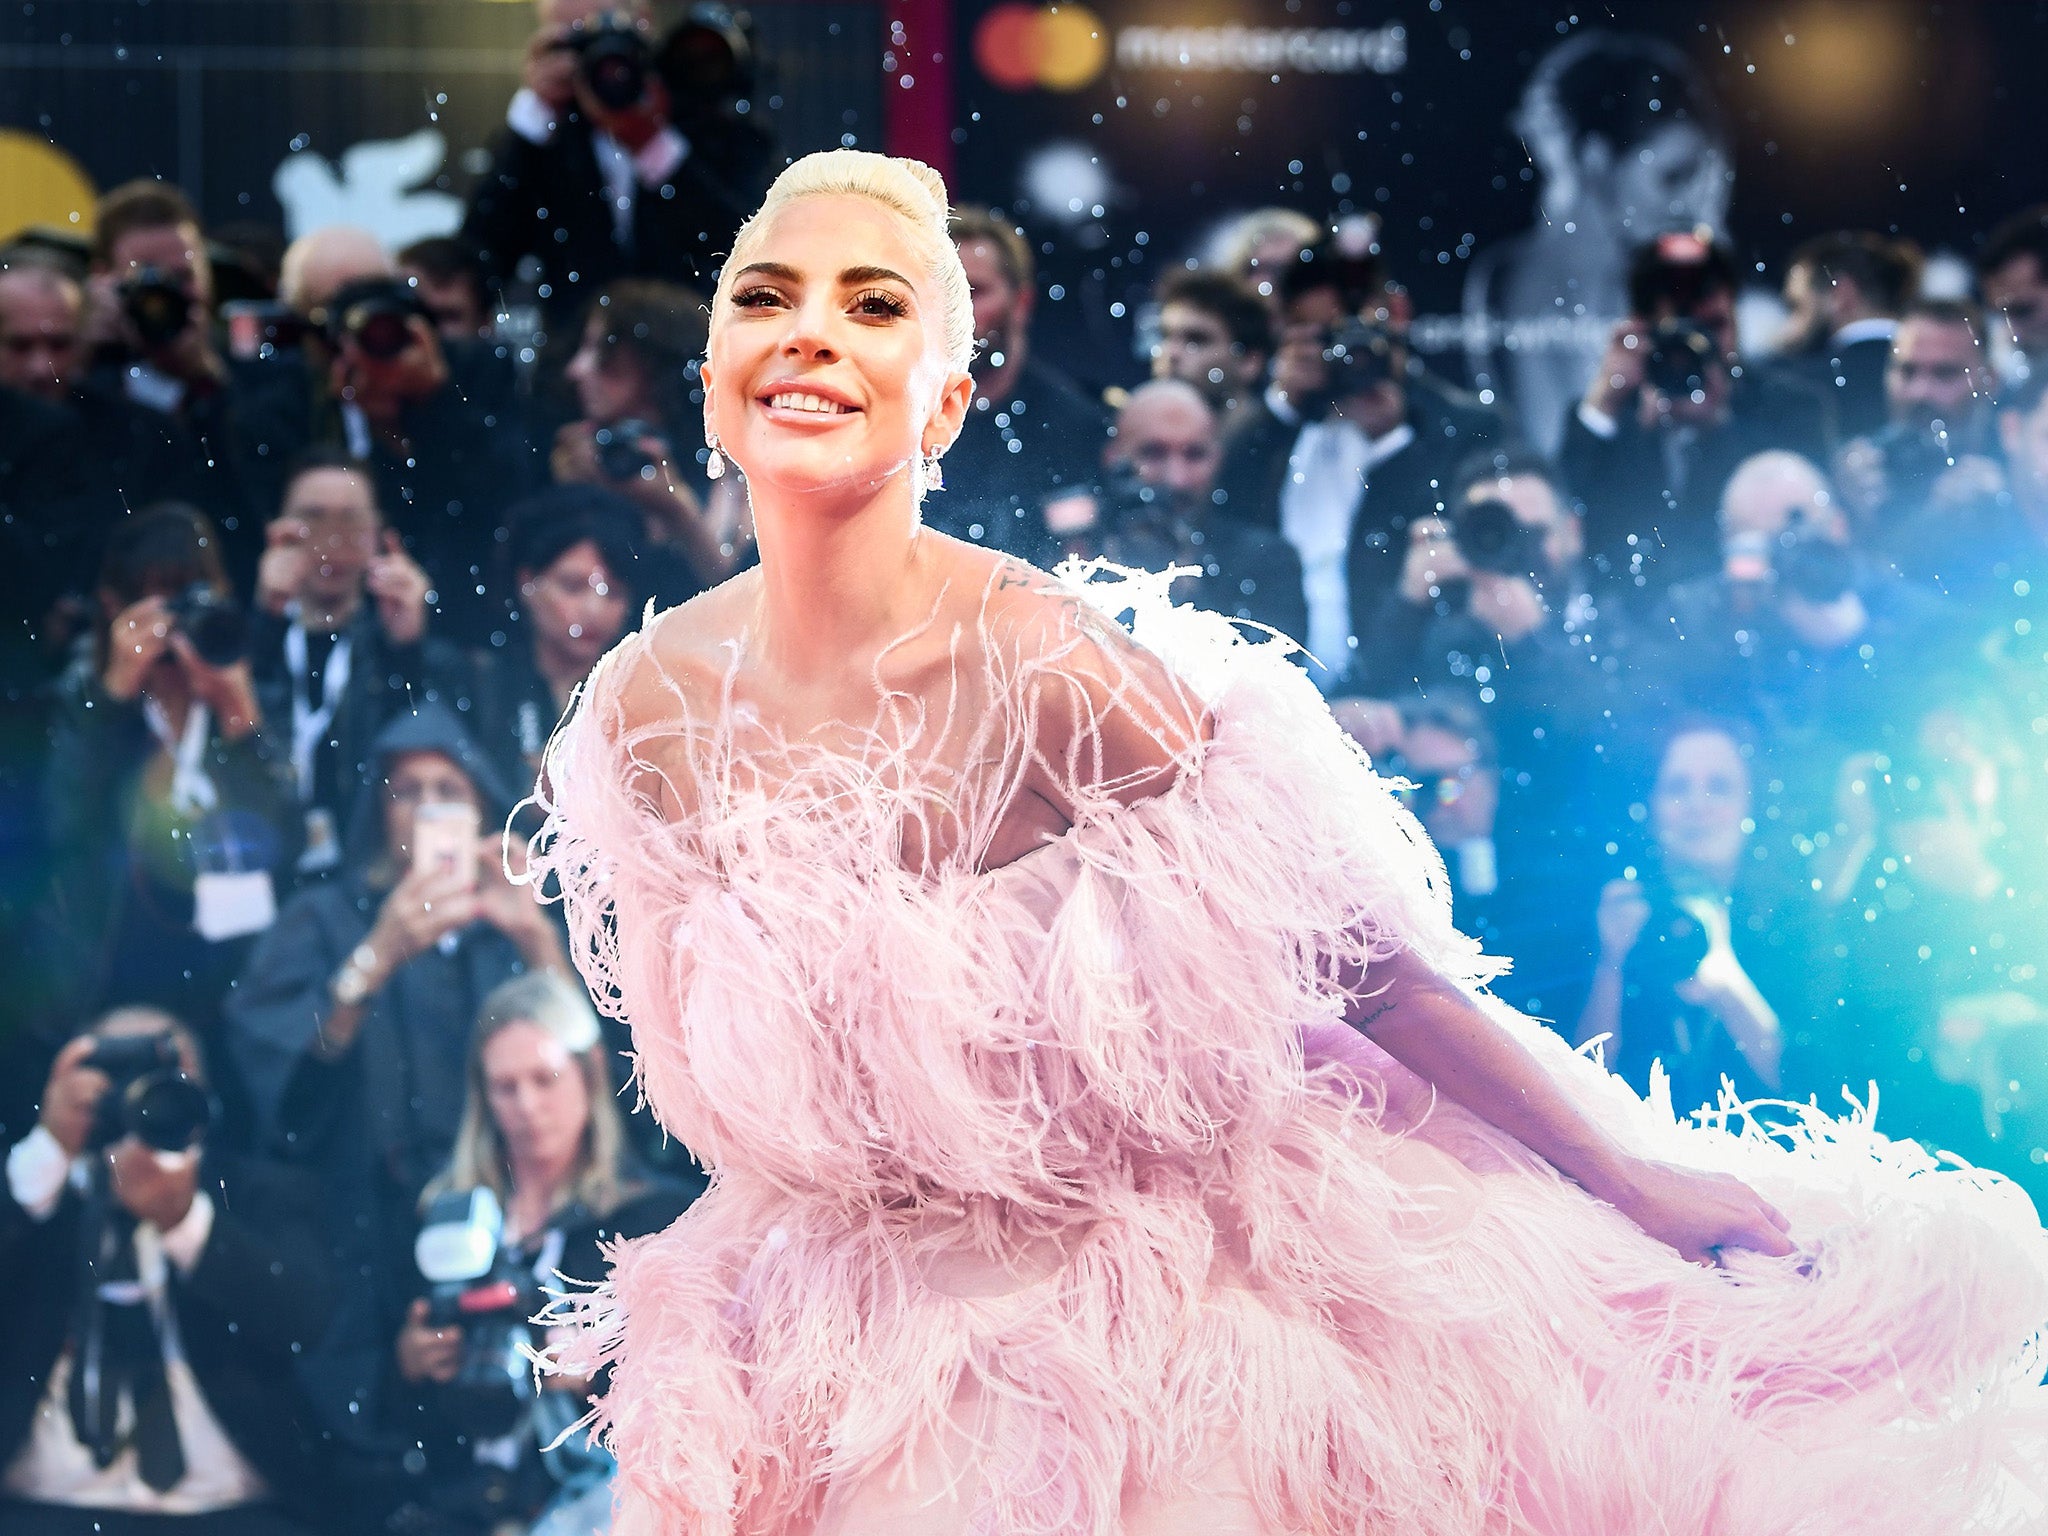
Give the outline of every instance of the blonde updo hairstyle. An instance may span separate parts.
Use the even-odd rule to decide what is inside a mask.
[[[836,149],[812,153],[792,163],[776,178],[759,209],[740,227],[718,282],[711,314],[714,333],[725,315],[735,274],[748,263],[750,248],[768,216],[799,198],[840,195],[866,197],[899,215],[909,227],[938,300],[938,322],[947,368],[954,374],[966,372],[973,356],[974,338],[971,290],[949,231],[949,202],[945,184],[938,172],[922,162],[863,151]]]

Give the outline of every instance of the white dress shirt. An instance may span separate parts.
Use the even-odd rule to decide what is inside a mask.
[[[593,130],[593,151],[607,191],[616,244],[625,246],[631,243],[637,187],[659,187],[671,177],[691,150],[687,139],[672,125],[666,125],[636,152],[601,130]],[[507,108],[507,124],[517,135],[538,146],[550,142],[557,125],[553,112],[533,89],[520,87]]]
[[[1347,560],[1352,529],[1368,490],[1370,471],[1415,441],[1413,427],[1404,422],[1377,438],[1369,438],[1356,424],[1341,418],[1305,424],[1295,439],[1280,497],[1281,531],[1301,559],[1308,620],[1307,649],[1322,667],[1314,672],[1319,686],[1328,692],[1349,668],[1353,641]]]
[[[143,1222],[136,1229],[137,1270],[163,1340],[165,1376],[186,1467],[185,1476],[169,1490],[156,1490],[142,1478],[135,1448],[125,1447],[105,1469],[96,1466],[92,1453],[76,1438],[67,1398],[73,1354],[66,1348],[54,1365],[25,1441],[0,1478],[0,1485],[16,1498],[32,1502],[157,1515],[197,1515],[264,1501],[269,1493],[263,1479],[235,1447],[206,1402],[178,1340],[175,1314],[166,1305],[168,1263],[188,1277],[204,1253],[216,1215],[211,1197],[201,1189],[184,1218],[167,1232]],[[55,1213],[66,1184],[83,1178],[83,1164],[70,1159],[50,1131],[39,1125],[11,1149],[5,1162],[9,1192],[26,1214],[40,1223]],[[132,1424],[133,1406],[124,1403],[123,1420]]]

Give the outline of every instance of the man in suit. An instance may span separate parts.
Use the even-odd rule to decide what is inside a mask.
[[[1986,322],[1974,304],[1957,300],[1919,300],[1906,308],[1892,343],[1885,377],[1888,423],[1879,430],[1846,446],[1836,460],[1837,478],[1848,505],[1874,528],[1880,541],[1893,538],[1932,501],[1950,504],[1996,487],[2000,452],[1992,405],[1999,384],[1985,340]]]
[[[1888,418],[1885,377],[1901,310],[1918,294],[1922,262],[1917,246],[1865,231],[1840,231],[1808,241],[1795,252],[1785,274],[1784,297],[1791,312],[1782,354],[1786,369],[1817,388],[1828,407],[1831,442],[1839,443],[1880,430]]]
[[[1691,234],[1670,234],[1647,244],[1636,256],[1629,278],[1631,316],[1618,324],[1579,405],[1567,420],[1558,464],[1566,483],[1585,505],[1587,548],[1596,572],[1619,598],[1640,609],[1654,607],[1670,584],[1712,570],[1719,554],[1715,516],[1723,488],[1738,465],[1764,449],[1784,448],[1818,461],[1824,457],[1825,413],[1814,389],[1746,364],[1737,349],[1735,307],[1737,268],[1731,251]]]
[[[1213,498],[1221,454],[1216,410],[1200,389],[1178,378],[1160,378],[1133,389],[1116,419],[1115,435],[1104,451],[1105,488],[1050,502],[1046,514],[1068,552],[1154,571],[1173,565],[1197,568],[1198,574],[1178,578],[1173,585],[1174,600],[1256,623],[1298,639],[1306,627],[1301,568],[1292,548],[1277,529],[1259,527],[1220,513]]]
[[[0,1337],[0,1534],[29,1536],[300,1536],[318,1505],[314,1441],[295,1386],[295,1359],[325,1328],[328,1284],[312,1189],[287,1172],[197,1147],[165,1153],[108,1124],[109,1077],[93,1063],[104,1041],[142,1037],[171,1042],[187,1081],[202,1080],[196,1044],[182,1026],[162,1013],[132,1007],[109,1015],[56,1056],[33,1129],[9,1151],[0,1208],[0,1255],[11,1278],[9,1326]]]
[[[710,288],[713,271],[747,212],[745,195],[712,165],[707,145],[694,143],[675,122],[669,92],[658,70],[646,70],[639,99],[621,105],[605,99],[582,64],[587,40],[652,32],[647,0],[539,0],[540,25],[527,46],[523,84],[508,106],[506,126],[492,146],[490,166],[476,184],[462,233],[498,283],[508,279],[525,256],[537,258],[542,267],[539,292],[553,329],[568,334],[589,297],[620,276],[648,276]]]
[[[1358,641],[1399,576],[1411,521],[1442,512],[1457,465],[1475,450],[1501,444],[1507,433],[1499,416],[1414,366],[1404,342],[1407,299],[1389,280],[1376,254],[1327,237],[1310,245],[1278,278],[1283,315],[1282,338],[1264,399],[1243,409],[1227,441],[1220,486],[1224,513],[1282,533],[1301,561],[1307,617],[1303,640],[1318,664],[1310,669],[1326,693],[1344,691]]]

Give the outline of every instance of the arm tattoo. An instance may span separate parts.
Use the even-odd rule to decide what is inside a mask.
[[[1379,1000],[1368,1011],[1350,1021],[1353,1027],[1361,1032],[1365,1032],[1370,1025],[1394,1010],[1395,1004],[1391,1001]]]

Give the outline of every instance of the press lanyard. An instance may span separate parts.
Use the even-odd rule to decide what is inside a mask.
[[[311,701],[309,681],[310,659],[305,627],[295,619],[285,633],[284,650],[292,688],[292,761],[302,802],[313,799],[315,784],[315,758],[320,744],[329,731],[348,681],[351,659],[351,639],[345,634],[336,634],[323,672],[320,704],[316,710]]]
[[[143,696],[143,714],[153,734],[172,756],[173,772],[170,790],[171,808],[183,817],[214,810],[218,804],[218,791],[202,766],[210,732],[210,713],[205,704],[191,703],[181,737],[173,732],[167,715],[154,698]]]

